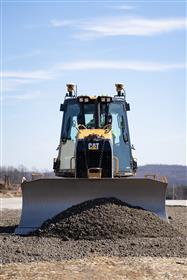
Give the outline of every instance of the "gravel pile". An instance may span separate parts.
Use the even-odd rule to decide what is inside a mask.
[[[14,210],[4,210],[0,212],[0,246],[1,250],[0,257],[0,263],[3,264],[15,262],[16,263],[20,262],[24,263],[33,262],[48,261],[77,260],[77,259],[95,256],[105,256],[109,257],[113,256],[118,257],[147,257],[145,256],[154,257],[178,257],[182,258],[187,256],[186,235],[187,237],[187,207],[167,207],[167,212],[170,217],[170,224],[177,234],[173,237],[134,237],[134,236],[112,240],[113,239],[106,239],[90,241],[91,240],[81,240],[73,241],[75,240],[63,241],[62,237],[28,236],[16,236],[13,232],[19,221],[20,215],[20,211]]]
[[[53,237],[60,237],[63,241],[72,240],[91,240],[112,239],[110,240],[121,239],[131,237],[147,237],[151,238],[162,237],[171,237],[182,235],[169,224],[152,213],[139,208],[132,207],[115,198],[101,198],[84,202],[78,205],[76,205],[62,212],[46,222],[33,234],[38,236]]]

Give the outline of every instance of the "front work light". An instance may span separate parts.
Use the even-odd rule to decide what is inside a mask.
[[[84,102],[84,101],[83,97],[79,97],[78,100],[80,103]]]
[[[110,103],[112,101],[112,97],[108,96],[99,96],[97,100],[99,101],[97,102],[106,103]]]
[[[79,96],[78,98],[78,102],[83,103],[89,103],[90,102],[90,98],[87,96]]]

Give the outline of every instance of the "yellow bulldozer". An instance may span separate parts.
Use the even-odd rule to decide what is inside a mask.
[[[26,181],[22,183],[22,192],[23,196],[22,213],[20,223],[16,230],[16,234],[27,234],[35,230],[41,226],[43,222],[70,207],[85,201],[103,197],[115,197],[123,201],[132,206],[139,207],[154,213],[163,219],[167,220],[167,216],[165,208],[165,197],[167,186],[167,182],[164,178],[158,179],[155,177],[138,178],[134,177],[137,169],[137,162],[133,157],[132,152],[133,146],[131,145],[127,114],[130,109],[130,105],[126,100],[126,95],[123,84],[116,84],[116,93],[113,97],[106,95],[93,96],[85,95],[77,95],[76,87],[72,84],[67,84],[67,91],[64,102],[60,107],[63,114],[60,142],[58,148],[58,156],[54,160],[53,166],[56,178],[43,178],[30,181]]]

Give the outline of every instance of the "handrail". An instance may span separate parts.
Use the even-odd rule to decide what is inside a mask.
[[[71,157],[70,162],[70,169],[73,170],[72,162],[73,158],[75,161],[75,157],[73,157],[75,156]]]
[[[116,166],[114,167],[116,167],[115,170],[115,174],[119,173],[119,161],[118,157],[114,156],[113,155],[113,160],[117,161],[116,162]]]

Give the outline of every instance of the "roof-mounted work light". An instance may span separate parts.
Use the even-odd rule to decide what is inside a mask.
[[[97,100],[99,101],[97,102],[106,103],[110,103],[112,101],[112,97],[108,96],[99,96]]]
[[[74,97],[76,94],[76,89],[75,91],[76,85],[74,84],[67,84],[66,87],[67,85],[67,90],[66,97]]]
[[[125,96],[125,93],[124,84],[118,83],[119,84],[115,84],[116,89],[118,97],[119,96]]]
[[[89,103],[90,102],[90,98],[87,96],[79,96],[78,98],[78,102],[81,103]]]

